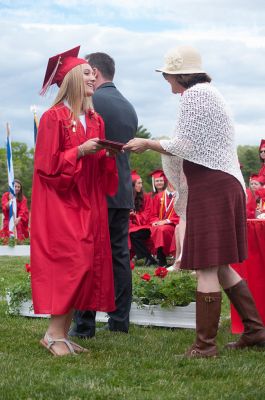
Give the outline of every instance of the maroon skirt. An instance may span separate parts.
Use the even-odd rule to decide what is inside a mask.
[[[246,198],[242,187],[239,181],[231,175],[218,170],[213,170],[203,166],[184,160],[183,169],[187,179],[188,187],[188,199],[186,217],[187,217],[186,230],[183,248],[183,253],[181,263],[181,268],[194,270],[240,262],[247,258],[246,203]]]

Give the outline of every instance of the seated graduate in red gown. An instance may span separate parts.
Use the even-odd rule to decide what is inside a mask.
[[[77,58],[79,47],[53,57],[49,60],[41,94],[52,84],[56,83],[60,88],[52,107],[45,112],[40,121],[36,145],[33,182],[31,224],[31,268],[33,303],[35,313],[51,314],[50,324],[41,344],[55,355],[62,355],[82,352],[87,350],[68,340],[67,335],[71,323],[73,310],[99,310],[107,312],[115,310],[113,274],[107,210],[106,195],[115,195],[118,185],[118,177],[115,158],[112,151],[107,152],[97,142],[97,138],[104,139],[104,123],[101,117],[93,110],[91,98],[94,91],[94,72],[86,60]]]
[[[167,189],[160,193],[156,195],[153,199],[153,206],[151,218],[151,236],[157,256],[159,266],[167,266],[166,256],[170,254],[171,248],[172,239],[175,233],[175,227],[179,222],[179,216],[175,213],[174,208],[175,191],[170,182],[168,182]]]
[[[261,176],[257,174],[253,174],[250,176],[249,183],[249,188],[246,189],[247,199],[247,205],[246,203],[247,211],[247,218],[249,219],[253,219],[257,218],[258,215],[262,213],[263,207],[263,200],[262,200],[265,196],[265,190],[263,186],[265,182],[265,177]]]
[[[149,176],[151,176],[152,182],[152,192],[149,194],[153,197],[154,197],[159,193],[163,192],[166,189],[167,185],[167,179],[163,171],[164,170],[158,169],[150,173]]]
[[[261,167],[259,171],[258,175],[263,177],[265,182],[265,139],[262,139],[260,143],[259,150],[259,155],[261,163]]]
[[[145,258],[145,266],[156,265],[156,260],[152,256],[146,242],[149,238],[151,234],[150,229],[150,220],[152,209],[152,201],[151,197],[143,192],[143,185],[141,177],[137,174],[136,170],[131,172],[133,189],[134,201],[134,210],[131,210],[130,215],[129,233],[131,245],[131,249],[136,255],[137,259]]]
[[[27,205],[27,198],[23,194],[23,189],[21,181],[15,178],[14,183],[14,187],[17,207],[17,211],[15,220],[16,236],[19,241],[23,241],[29,237],[29,231],[28,227],[29,221],[29,211]],[[2,197],[2,211],[4,216],[3,223],[3,230],[7,232],[9,231],[9,211],[10,201],[13,195],[9,192],[5,192]]]

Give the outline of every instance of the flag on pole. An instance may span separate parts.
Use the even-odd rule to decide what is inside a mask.
[[[12,197],[9,202],[9,231],[14,233],[9,235],[11,236],[15,236],[15,220],[17,212],[17,206],[15,193],[14,186],[14,174],[12,157],[12,153],[11,138],[9,125],[7,122],[7,139],[6,143],[7,161],[8,177],[9,193],[10,193]]]
[[[37,135],[38,131],[39,122],[35,111],[34,113],[34,144],[36,144]]]

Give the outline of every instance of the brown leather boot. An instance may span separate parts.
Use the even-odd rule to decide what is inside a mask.
[[[185,356],[189,358],[216,357],[218,353],[215,340],[217,333],[221,310],[221,299],[222,297],[221,292],[214,292],[208,293],[196,292],[196,340],[190,349],[186,352]]]
[[[227,348],[232,349],[242,349],[247,347],[256,346],[265,346],[265,329],[263,323],[259,314],[252,296],[246,283],[243,279],[240,282],[230,288],[224,290],[237,311],[241,319],[244,326],[244,332],[241,336],[237,342],[231,342],[226,345]]]

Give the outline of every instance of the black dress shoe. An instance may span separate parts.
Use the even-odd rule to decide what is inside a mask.
[[[158,257],[158,266],[163,267],[168,267],[167,261],[165,257],[165,259],[163,258],[159,259]]]
[[[95,335],[95,329],[88,330],[90,331],[85,333],[76,332],[76,331],[74,328],[74,327],[69,330],[68,335],[70,337],[76,337],[82,339],[90,339],[94,337]]]
[[[157,265],[157,261],[151,256],[150,256],[146,258],[144,266],[148,266],[147,267],[154,265]]]
[[[159,249],[158,247],[157,253],[158,265],[160,266],[167,267],[167,260],[165,254],[164,255],[163,251],[161,247]]]

